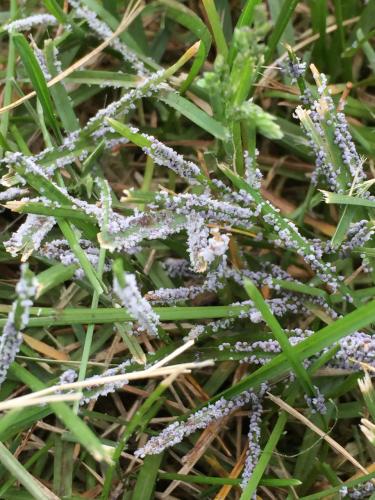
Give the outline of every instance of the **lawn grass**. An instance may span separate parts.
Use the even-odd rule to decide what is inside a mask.
[[[307,499],[375,498],[375,402],[372,376],[375,370],[375,280],[374,171],[375,1],[222,0],[63,0],[4,1],[0,13],[0,197],[1,208],[0,288],[0,499],[132,499]]]

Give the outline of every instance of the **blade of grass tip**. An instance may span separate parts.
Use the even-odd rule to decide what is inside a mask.
[[[0,442],[0,460],[3,465],[25,488],[36,500],[59,500],[57,496],[41,483],[32,476],[20,463],[6,447],[3,443]]]
[[[46,215],[46,216],[59,217],[65,218],[71,220],[78,220],[90,223],[96,223],[95,219],[89,216],[82,211],[75,210],[69,206],[61,206],[57,208],[47,206],[41,202],[35,202],[19,201],[15,201],[7,202],[4,206],[8,209],[15,212],[27,214]]]
[[[139,471],[132,498],[132,500],[148,500],[154,498],[154,492],[156,485],[156,479],[158,474],[158,470],[162,461],[164,453],[161,453],[157,455],[150,455],[145,458],[142,466]]]
[[[55,116],[52,101],[47,86],[43,73],[35,56],[33,51],[24,36],[20,33],[15,33],[13,36],[14,43],[24,65],[33,87],[34,87],[36,94],[41,104],[49,125],[52,129],[56,138],[61,138],[59,127]]]
[[[265,58],[265,64],[269,64],[273,56],[279,41],[290,20],[299,1],[300,0],[285,0],[281,8],[280,13],[274,26],[270,37],[267,42],[267,50]]]
[[[247,293],[259,311],[270,328],[275,338],[279,343],[282,350],[285,354],[294,370],[298,380],[302,387],[302,388],[307,396],[312,397],[316,394],[312,383],[310,377],[297,356],[296,356],[287,336],[283,330],[259,291],[251,280],[247,279],[244,282],[244,287]]]
[[[214,0],[202,0],[203,5],[211,27],[217,50],[218,55],[220,55],[225,58],[227,57],[228,53],[228,49],[227,44],[223,30],[221,21],[217,10],[215,4]]]
[[[3,105],[6,106],[10,104],[12,96],[12,80],[14,79],[15,67],[15,49],[13,37],[12,33],[9,34],[8,52],[8,56],[6,73],[5,84],[3,92]],[[6,139],[8,130],[9,120],[9,112],[5,112],[3,116],[1,121],[0,128],[0,135]],[[17,0],[11,0],[10,5],[10,21],[14,21],[17,16]],[[4,145],[2,145],[0,151],[0,158],[3,154]]]
[[[361,197],[349,195],[340,194],[327,191],[323,190],[319,190],[323,195],[325,203],[330,204],[338,204],[358,206],[366,207],[371,208],[375,208],[375,200],[368,199]]]
[[[365,418],[362,418],[359,427],[362,432],[367,439],[371,444],[374,448],[375,444],[375,424],[371,421]],[[356,440],[361,447],[362,445],[359,436]],[[358,431],[355,427],[354,431],[356,436],[356,433],[358,436]],[[363,458],[363,454],[361,454],[362,456]]]
[[[161,396],[170,386],[179,374],[181,372],[177,371],[169,375],[166,379],[162,381],[136,412],[128,424],[123,434],[120,439],[113,456],[113,464],[108,469],[106,475],[101,497],[102,500],[108,500],[111,491],[113,476],[122,452],[128,441],[138,426],[146,424],[145,418],[147,413]]]
[[[160,82],[170,78],[172,76],[184,65],[192,58],[196,55],[200,48],[201,43],[202,42],[198,41],[188,48],[186,52],[171,66],[164,71],[160,77],[153,82],[149,85],[154,85]]]

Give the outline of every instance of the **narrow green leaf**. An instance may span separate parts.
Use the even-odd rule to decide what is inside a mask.
[[[313,385],[306,370],[296,355],[289,341],[287,336],[283,330],[259,291],[253,283],[248,278],[244,282],[245,289],[249,296],[253,301],[255,305],[270,328],[275,338],[278,342],[282,350],[289,361],[297,377],[298,382],[300,383],[306,395],[313,396],[315,392]]]
[[[13,35],[14,43],[20,55],[33,87],[42,106],[48,123],[51,127],[56,137],[60,137],[60,131],[58,126],[49,92],[43,73],[33,52],[23,35],[19,33]]]
[[[280,13],[274,26],[270,37],[267,42],[267,50],[265,60],[265,64],[270,63],[272,59],[277,46],[281,37],[293,14],[296,7],[300,0],[284,0],[281,8]]]
[[[163,454],[161,454],[148,456],[144,459],[143,464],[139,471],[132,498],[132,500],[149,500],[153,498],[154,492],[156,485],[156,480],[161,462],[163,458]]]
[[[160,99],[174,109],[179,112],[201,128],[209,133],[216,138],[225,141],[228,137],[228,130],[220,123],[190,101],[176,93],[169,92],[165,92],[160,95]]]
[[[214,37],[218,55],[220,55],[225,58],[228,53],[228,49],[223,30],[221,21],[217,10],[215,4],[214,0],[202,0],[203,5],[210,23],[213,34]]]
[[[34,498],[38,500],[58,500],[58,497],[49,490],[29,473],[20,463],[6,447],[3,443],[0,442],[0,461],[4,466],[25,488],[32,496]]]

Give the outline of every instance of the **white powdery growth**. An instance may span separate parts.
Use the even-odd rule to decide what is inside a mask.
[[[108,228],[107,240],[100,235],[100,242],[102,246],[112,251],[117,250],[129,253],[133,253],[138,250],[139,244],[144,240],[165,239],[172,234],[178,233],[184,229],[185,225],[185,219],[181,218],[176,218],[173,213],[167,211],[153,212],[148,212],[138,213],[132,216],[126,217],[113,213],[110,217]],[[99,223],[102,217],[98,217]]]
[[[257,205],[254,209],[246,207],[242,207],[226,201],[214,199],[207,189],[203,194],[198,195],[189,193],[184,193],[171,196],[164,192],[158,193],[155,198],[155,202],[162,206],[171,210],[178,214],[188,215],[193,211],[197,211],[205,218],[207,222],[222,222],[230,224],[240,225],[244,224],[248,227],[249,222],[259,216],[261,207]]]
[[[0,200],[1,202],[13,200],[13,199],[26,195],[29,191],[26,189],[16,187],[12,187],[2,192],[0,192]]]
[[[277,354],[281,352],[281,348],[277,340],[271,339],[263,340],[255,341],[251,343],[244,341],[238,341],[232,346],[228,343],[224,343],[218,346],[221,351],[228,348],[235,353],[243,353],[248,354],[239,361],[251,364],[262,365],[267,363],[272,355]],[[297,327],[296,329],[289,331],[289,341],[292,346],[296,345],[314,333],[312,330],[303,330]]]
[[[44,238],[55,224],[55,219],[51,217],[29,214],[26,219],[26,220],[19,228],[16,232],[14,232],[9,240],[4,242],[4,246],[7,252],[9,252],[13,257],[22,252],[22,259],[23,261],[27,260],[34,251],[38,250]]]
[[[356,332],[341,339],[337,343],[338,349],[328,365],[333,368],[353,371],[357,371],[361,369],[360,363],[365,363],[375,368],[375,338],[372,336],[363,332]],[[229,349],[232,353],[243,353],[244,357],[239,361],[252,364],[263,365],[267,363],[273,355],[279,354],[282,351],[279,343],[273,339],[267,339],[251,342],[239,341],[232,345],[228,342],[219,345],[219,350]],[[315,333],[311,330],[304,330],[298,328],[288,331],[290,344],[295,346]],[[324,412],[324,396],[317,390],[316,397],[305,401],[316,411]],[[325,350],[316,355],[321,355]]]
[[[188,335],[183,338],[184,342],[191,340],[195,341],[204,334],[216,334],[219,330],[223,330],[227,329],[232,325],[235,320],[234,318],[226,318],[215,321],[210,322],[206,325],[196,325],[189,331]]]
[[[306,70],[307,65],[306,62],[302,62],[297,56],[293,61],[289,58],[286,62],[284,67],[282,68],[281,68],[283,72],[288,73],[291,77],[291,82],[292,84],[296,83],[299,78],[303,76]]]
[[[202,254],[202,249],[208,245],[209,231],[204,219],[201,215],[193,211],[191,214],[187,216],[187,220],[186,227],[188,239],[188,248],[191,266],[195,272],[202,272],[206,270],[207,264],[204,260]]]
[[[151,291],[147,293],[147,298],[155,304],[167,304],[171,305],[182,301],[191,300],[203,293],[207,291],[204,282],[202,285],[198,285],[185,287],[184,286],[176,288],[160,288],[156,290]]]
[[[21,268],[21,277],[16,286],[17,300],[12,304],[12,309],[9,314],[0,339],[0,385],[6,378],[9,367],[15,359],[22,341],[22,332],[28,324],[29,318],[29,311],[32,304],[32,300],[35,295],[37,288],[37,281],[33,274],[28,269],[25,264]]]
[[[106,124],[105,119],[116,116],[118,117],[132,110],[136,109],[135,101],[136,101],[144,97],[151,97],[155,92],[159,91],[162,87],[166,87],[166,83],[160,82],[164,72],[163,70],[160,70],[143,79],[140,85],[126,93],[118,100],[111,103],[107,106],[99,110],[87,123],[85,127],[81,130],[81,134],[90,133],[94,139],[101,138],[109,133],[113,134],[114,130],[110,126]],[[74,136],[68,136],[64,142],[66,143],[66,147],[72,147],[79,137],[79,134]]]
[[[4,26],[4,29],[9,32],[14,32],[27,31],[31,30],[34,26],[43,25],[43,26],[48,25],[56,25],[59,23],[54,16],[47,14],[36,14],[22,19],[16,20]]]
[[[271,210],[263,214],[263,219],[272,229],[277,234],[273,244],[282,247],[292,249],[306,261],[317,274],[322,281],[329,285],[333,292],[340,286],[340,281],[343,281],[344,277],[335,275],[335,267],[331,263],[320,260],[320,253],[318,248],[318,254],[316,254],[316,247],[300,234],[298,229],[295,223],[280,216],[277,211],[269,201],[264,202]]]
[[[315,184],[320,176],[324,177],[331,189],[339,193],[343,192],[354,183],[359,183],[367,178],[363,168],[363,163],[357,151],[348,126],[345,114],[337,110],[327,85],[326,75],[313,72],[317,85],[318,98],[314,100],[310,90],[300,98],[307,108],[305,109],[300,106],[296,107],[296,116],[300,121],[307,137],[308,142],[316,157],[316,168],[313,174],[313,181]],[[341,101],[339,108],[344,107]],[[339,157],[339,162],[335,157]]]
[[[262,402],[265,394],[268,389],[268,384],[262,384],[258,393],[249,391],[251,408],[250,411],[250,418],[248,436],[249,442],[245,464],[242,475],[241,488],[244,490],[248,482],[251,477],[255,467],[258,462],[261,452],[260,442],[261,432],[261,422],[263,410]]]
[[[324,394],[322,394],[317,386],[314,386],[315,392],[315,396],[313,397],[309,397],[306,395],[304,396],[305,400],[310,408],[312,414],[320,413],[321,414],[325,414],[327,411],[326,403],[325,399]]]
[[[45,57],[43,51],[40,49],[35,45],[33,48],[34,54],[39,64],[41,70],[46,80],[47,81],[51,79],[51,75],[47,67],[47,65]]]
[[[357,370],[361,368],[359,363],[365,363],[375,367],[375,337],[363,332],[356,332],[338,341],[340,348],[335,355],[332,361],[332,365],[345,369]]]
[[[199,167],[194,163],[184,159],[182,155],[179,154],[171,148],[165,145],[152,136],[145,134],[140,134],[151,142],[150,147],[144,147],[143,151],[153,159],[156,164],[167,167],[182,177],[186,179],[191,183],[196,183],[196,177],[201,174]],[[138,129],[134,128],[131,130],[135,133],[139,133]]]
[[[22,170],[22,174],[28,174],[39,175],[45,178],[52,176],[56,167],[53,165],[46,167],[42,167],[36,162],[44,157],[42,153],[33,157],[29,156],[26,156],[19,152],[7,152],[4,158],[0,162],[16,169],[16,167]],[[44,151],[50,152],[50,148]]]
[[[75,9],[75,15],[80,18],[86,21],[93,32],[95,32],[98,37],[105,40],[111,37],[113,33],[109,26],[98,18],[95,12],[84,6],[82,6],[80,1],[74,0],[69,0],[69,4]],[[124,59],[135,69],[138,74],[143,75],[149,74],[144,65],[139,59],[134,52],[117,38],[116,38],[111,41],[110,45],[121,54]]]
[[[17,165],[25,169],[25,172],[44,176],[45,177],[52,176],[55,170],[63,168],[73,162],[77,156],[75,149],[80,149],[81,145],[80,142],[82,138],[91,135],[93,139],[106,138],[109,133],[113,137],[113,130],[109,126],[105,124],[105,119],[109,117],[119,116],[135,108],[134,102],[144,97],[149,97],[165,85],[159,81],[163,73],[162,69],[143,79],[142,83],[137,87],[124,94],[120,99],[99,110],[87,123],[82,129],[72,132],[64,138],[63,144],[56,149],[48,148],[45,149],[33,157],[26,156],[19,152],[13,153],[7,152],[5,158],[0,159],[0,164]],[[88,150],[80,151],[81,160],[89,154]],[[44,162],[48,163],[48,167],[42,167],[36,162]],[[113,142],[110,141],[106,146],[113,147]],[[118,139],[119,144],[127,141],[123,139]],[[59,60],[54,62],[57,70],[58,68]],[[46,162],[49,158],[49,154],[54,156]],[[60,156],[56,159],[56,151]]]
[[[130,141],[126,138],[124,137],[121,137],[117,138],[109,138],[104,141],[104,146],[106,150],[110,150],[122,145],[128,144],[129,142]]]
[[[104,385],[98,385],[96,390],[94,385],[84,398],[80,400],[80,405],[86,404],[92,401],[96,401],[100,396],[106,396],[111,393],[115,392],[123,386],[128,384],[128,380],[124,379],[118,382],[109,383]],[[126,372],[130,366],[134,365],[133,360],[127,360],[116,367],[105,370],[102,374],[95,375],[85,380],[100,380],[100,378],[110,376],[122,374],[126,373]]]
[[[342,245],[340,251],[340,256],[346,256],[350,255],[353,249],[363,247],[372,237],[375,233],[375,227],[372,223],[365,219],[352,223],[347,233],[347,239]]]
[[[76,371],[72,369],[69,369],[64,372],[63,372],[59,378],[59,385],[62,385],[72,383],[77,379],[78,375]]]
[[[260,271],[256,272],[247,270],[239,270],[229,267],[224,258],[215,269],[206,274],[206,279],[200,284],[196,283],[190,286],[183,286],[176,288],[161,288],[151,291],[147,295],[148,299],[154,303],[163,304],[172,304],[180,301],[191,300],[201,294],[209,292],[215,292],[225,286],[225,280],[230,278],[242,287],[244,278],[248,277],[260,285],[266,284],[272,288],[278,289],[272,282],[272,276],[265,272]],[[274,299],[270,301],[270,305],[275,313],[281,316],[287,311],[291,312],[300,313],[306,310],[300,302],[296,303],[297,298],[291,296],[290,293],[286,298],[285,293],[283,299]],[[243,318],[250,318],[252,322],[260,322],[262,318],[259,312],[253,307],[249,312],[245,311]],[[272,266],[271,269],[275,276],[282,279],[290,279],[289,275],[276,266]],[[191,271],[187,275],[185,270],[184,276],[190,278],[195,277]],[[181,261],[186,269],[189,262]],[[223,249],[222,242],[220,242],[219,249]],[[243,305],[246,303],[236,304],[237,305]],[[323,304],[318,304],[324,306]]]
[[[208,265],[210,264],[218,257],[224,256],[228,249],[229,243],[229,237],[225,234],[221,234],[218,228],[212,228],[211,233],[212,237],[208,239],[208,244],[201,250],[200,254],[204,262]]]
[[[110,393],[114,392],[129,382],[125,379],[118,382],[109,383],[104,385],[100,384],[91,387],[80,401],[80,405],[86,404],[92,401],[96,401],[101,396],[106,396]],[[105,377],[122,374],[126,373],[126,372],[130,366],[134,365],[134,360],[127,360],[117,366],[106,370],[102,373],[86,378],[85,381],[99,380],[103,377]],[[72,369],[69,369],[62,373],[59,379],[59,385],[69,384],[76,381],[78,375],[76,371]],[[56,392],[60,394],[63,391],[57,390]]]
[[[252,398],[252,391],[246,391],[230,401],[222,398],[214,403],[208,405],[190,415],[186,421],[175,422],[167,427],[157,436],[150,438],[144,447],[136,450],[135,455],[143,458],[147,455],[158,454],[167,448],[179,443],[186,437],[198,430],[207,428],[213,421],[221,419],[227,416],[234,411],[250,402]]]
[[[261,186],[261,182],[263,177],[262,173],[259,168],[256,167],[256,159],[259,154],[259,152],[256,148],[254,157],[250,157],[247,151],[245,151],[244,156],[245,165],[246,171],[246,179],[247,183],[255,189],[259,189]]]
[[[191,270],[189,262],[187,259],[175,258],[169,257],[162,262],[163,267],[171,278],[181,277],[182,278],[190,278],[196,275]]]
[[[344,494],[348,496],[349,498],[357,500],[362,500],[366,498],[370,498],[371,494],[373,493],[375,489],[375,485],[370,481],[367,482],[362,484],[356,487],[348,489],[346,486],[346,491]]]
[[[124,288],[120,285],[117,278],[114,278],[113,287],[114,292],[120,300],[122,304],[139,324],[141,330],[148,332],[152,336],[158,336],[158,325],[160,322],[159,316],[155,313],[147,300],[142,297],[137,285],[135,276],[132,274],[126,274],[124,277],[125,284]]]
[[[148,292],[147,296],[153,303],[166,304],[173,304],[180,301],[188,300],[192,300],[200,294],[209,292],[213,292],[224,286],[223,281],[220,279],[224,276],[223,271],[224,266],[221,262],[215,272],[207,273],[205,281],[201,284],[186,287],[184,286],[176,288],[160,288],[156,290]]]
[[[79,261],[74,253],[73,253],[67,240],[63,239],[57,239],[46,243],[38,252],[49,259],[59,261],[66,266],[73,265],[79,266]],[[79,244],[81,248],[85,253],[86,257],[95,269],[98,267],[99,259],[99,249],[93,246],[92,242],[84,239],[80,239]],[[85,275],[84,270],[79,267],[74,274],[77,279],[82,279]],[[111,270],[111,263],[106,262],[102,271],[107,272]]]
[[[58,56],[59,56],[59,51],[57,47],[55,46],[53,46],[53,63],[55,68],[58,73],[61,73],[63,69],[62,68],[62,64]],[[70,99],[70,96],[67,97]]]

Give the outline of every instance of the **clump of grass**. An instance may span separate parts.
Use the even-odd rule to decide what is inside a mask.
[[[103,2],[92,0],[53,0],[22,4],[11,0],[1,15],[2,97],[0,111],[1,258],[0,425],[1,498],[89,498],[146,500],[152,498],[365,498],[373,495],[374,418],[372,376],[375,367],[373,326],[375,322],[374,279],[373,110],[370,94],[374,81],[373,23],[375,3],[342,2],[311,4],[288,0],[278,3],[214,1]]]

